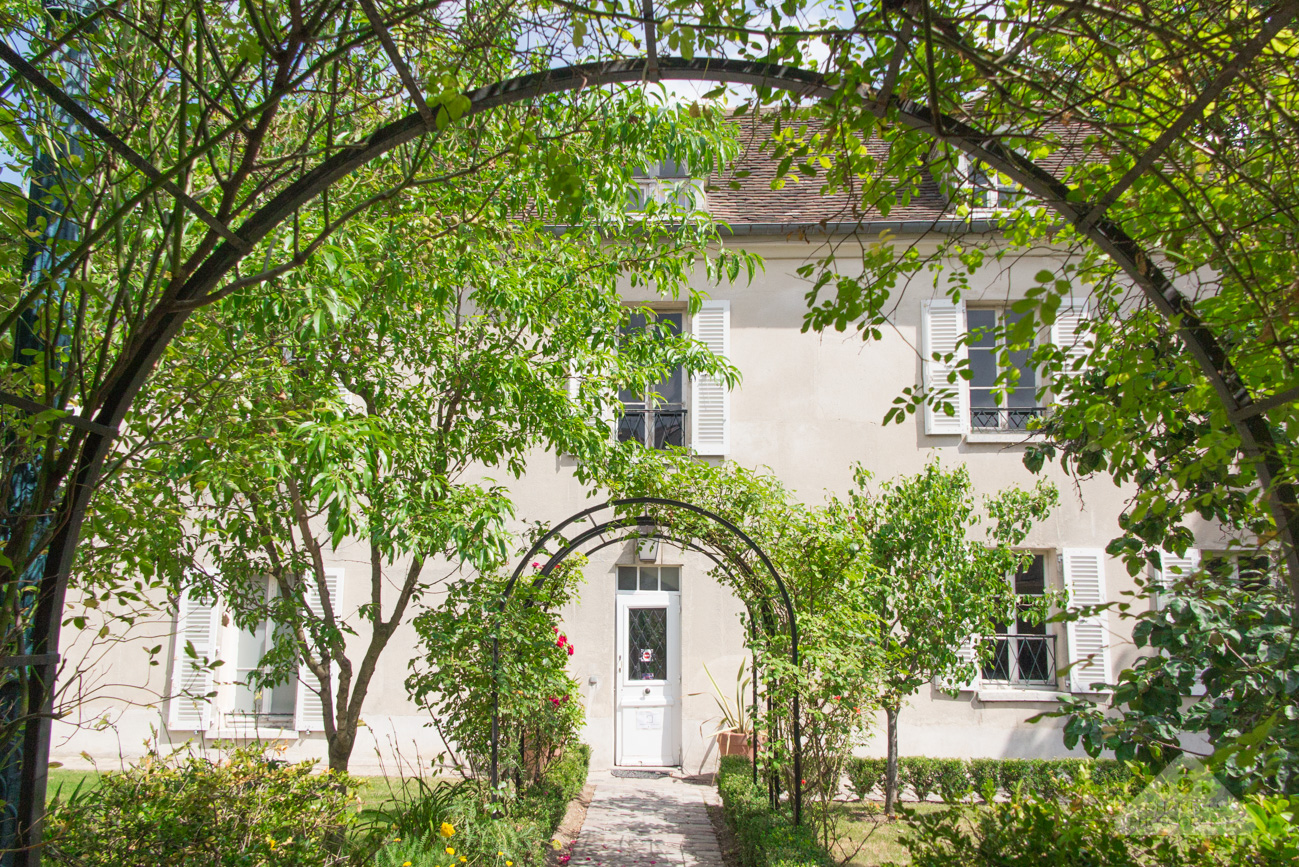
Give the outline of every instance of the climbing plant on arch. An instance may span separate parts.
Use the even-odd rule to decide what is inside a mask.
[[[498,615],[508,616],[511,595],[527,568],[542,558],[534,583],[539,586],[549,579],[553,571],[575,553],[589,555],[629,540],[659,539],[705,556],[717,567],[716,573],[736,594],[749,610],[750,641],[755,645],[770,645],[779,633],[787,639],[790,669],[796,673],[800,667],[798,624],[794,606],[784,580],[763,549],[743,530],[723,516],[701,506],[665,497],[643,496],[614,499],[579,512],[554,525],[537,539],[521,560],[503,588]],[[802,738],[799,692],[794,684],[788,718],[792,745],[791,792],[794,824],[801,824],[803,811]],[[498,756],[500,737],[497,714],[493,714],[491,734],[491,783],[494,788],[499,781]],[[779,775],[772,768],[768,781],[773,801],[778,797]],[[757,664],[755,655],[753,714],[759,714]],[[768,711],[777,684],[768,674]],[[493,642],[493,668],[499,667],[500,642]],[[701,523],[713,529],[703,534],[697,528]],[[755,782],[759,771],[755,754]],[[719,536],[731,544],[718,543]]]
[[[745,86],[775,119],[782,176],[822,177],[826,191],[846,194],[845,222],[866,225],[912,195],[929,170],[932,140],[942,167],[966,154],[1023,187],[1053,215],[1050,240],[1083,251],[1086,276],[1132,287],[1169,337],[1159,350],[1183,360],[1211,420],[1217,451],[1260,493],[1242,506],[1282,550],[1292,589],[1299,590],[1292,426],[1298,388],[1291,363],[1295,198],[1294,0],[1261,5],[1205,2],[1127,6],[1094,0],[1074,4],[905,2],[862,5],[757,2],[463,3],[328,0],[241,8],[189,2],[88,5],[85,17],[46,16],[35,2],[9,4],[0,16],[16,43],[0,43],[0,59],[8,68],[0,130],[19,157],[60,150],[62,113],[80,123],[85,156],[53,201],[35,201],[31,219],[37,229],[56,216],[82,227],[81,237],[38,240],[53,263],[37,284],[5,284],[5,332],[24,316],[43,347],[23,375],[5,378],[6,469],[40,455],[40,473],[31,502],[7,515],[0,583],[7,595],[6,662],[24,681],[25,707],[19,715],[26,766],[19,821],[26,844],[37,841],[62,610],[83,520],[133,399],[190,313],[244,287],[271,281],[301,263],[356,212],[420,183],[446,183],[466,167],[436,166],[427,143],[492,111],[572,90],[687,80]],[[872,291],[905,271],[882,266],[884,277],[840,274],[830,256],[821,258],[809,324],[879,330],[888,297]],[[563,183],[558,147],[540,147],[523,110],[515,149],[481,159],[552,159]],[[85,92],[71,95],[59,61],[70,45],[91,69]],[[1213,286],[1185,287],[1200,268],[1216,273],[1240,304],[1209,304]],[[12,271],[29,252],[27,234],[15,230],[1,252]],[[383,181],[380,192],[359,193],[347,180],[364,167]],[[799,110],[826,121],[821,134],[797,136]],[[1046,318],[1067,288],[1048,285],[1040,307]],[[889,142],[888,157],[871,156],[862,143],[872,135]],[[21,202],[9,196],[9,220],[22,227]],[[34,595],[18,592],[24,572],[34,579]],[[1105,160],[1075,158],[1079,142]],[[1141,402],[1140,381],[1122,385]]]

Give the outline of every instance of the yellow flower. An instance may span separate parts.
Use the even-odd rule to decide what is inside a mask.
[[[455,834],[455,830],[452,824],[448,822],[441,823],[440,831],[442,836],[449,837],[453,836]]]
[[[506,867],[513,867],[513,862],[507,859],[506,863]]]
[[[403,862],[402,867],[412,867],[412,862],[408,861],[404,861],[406,862]]]
[[[451,855],[455,855],[455,851],[453,847],[449,846],[445,849],[446,854]]]
[[[462,864],[467,862],[467,858],[464,856],[460,856],[459,860]]]

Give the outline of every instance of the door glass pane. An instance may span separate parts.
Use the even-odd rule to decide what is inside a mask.
[[[637,569],[633,566],[619,566],[617,572],[618,590],[637,590]]]
[[[679,591],[680,587],[680,567],[669,567],[665,566],[660,568],[660,590],[667,591]]]
[[[640,567],[640,572],[639,589],[645,591],[658,591],[658,571],[657,567]]]
[[[666,657],[667,641],[666,631],[667,623],[667,610],[663,608],[629,608],[628,613],[628,654],[631,664],[629,668],[631,680],[667,680],[667,661]]]

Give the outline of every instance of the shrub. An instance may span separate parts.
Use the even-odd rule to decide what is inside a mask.
[[[849,781],[849,785],[858,800],[863,800],[882,784],[886,768],[887,760],[882,758],[868,758],[852,757],[847,764],[847,774]]]
[[[972,759],[969,764],[969,771],[973,789],[985,802],[990,803],[994,800],[1001,783],[1000,770],[1001,761],[994,759]]]
[[[899,759],[899,779],[913,790],[916,800],[923,801],[935,790],[938,774],[937,760],[926,757],[908,757]]]
[[[1292,821],[1299,812],[1299,800],[1257,797],[1235,812],[1237,833],[1200,836],[1151,827],[1139,833],[1122,825],[1130,802],[1112,789],[1103,788],[1085,777],[1062,790],[1064,800],[1018,797],[983,808],[957,807],[947,811],[910,815],[910,824],[901,842],[910,852],[912,867],[1006,867],[1041,864],[1065,867],[1277,867],[1294,864],[1299,856],[1299,826]]]
[[[1103,788],[1116,789],[1123,789],[1133,778],[1133,773],[1127,764],[1113,759],[1096,759],[1090,766],[1092,780]]]
[[[413,867],[458,867],[463,856],[470,863],[495,865],[511,859],[517,867],[543,864],[552,836],[564,816],[569,801],[582,791],[589,767],[590,747],[575,743],[547,767],[540,779],[515,797],[494,803],[487,794],[465,785],[418,786],[413,797],[397,806],[390,839],[373,856],[375,867],[399,867],[409,860]],[[451,835],[444,834],[443,821],[454,831]],[[456,851],[453,857],[445,851],[448,846]]]
[[[952,803],[958,803],[964,801],[971,793],[973,789],[966,761],[961,759],[935,759],[936,771],[936,787],[945,802]]]
[[[150,754],[135,767],[102,775],[98,788],[74,791],[65,801],[55,796],[48,821],[47,863],[83,867],[155,867],[160,864],[214,867],[285,864],[297,867],[332,867],[345,863],[344,842],[353,819],[356,785],[346,774],[312,774],[313,762],[289,765],[269,762],[261,744],[238,748],[217,762],[191,753]]]
[[[746,758],[738,756],[722,757],[718,777],[718,786],[727,820],[736,835],[740,848],[740,859],[744,867],[830,867],[834,863],[825,849],[818,844],[808,826],[794,826],[786,806],[774,810],[769,804],[767,792],[752,782],[752,767]]]
[[[1000,780],[1000,787],[1006,794],[1011,795],[1019,791],[1030,793],[1034,792],[1032,773],[1033,767],[1030,760],[1020,759],[1002,759],[1000,763],[998,772]]]

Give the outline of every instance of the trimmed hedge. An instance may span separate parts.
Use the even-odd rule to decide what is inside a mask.
[[[770,806],[767,792],[753,784],[751,763],[740,755],[721,757],[717,781],[725,815],[738,840],[743,867],[832,867],[835,863],[823,847],[819,846],[808,826],[794,826],[786,804],[775,810]]]
[[[936,793],[949,802],[960,802],[973,793],[988,802],[1003,794],[1008,796],[1017,792],[1047,798],[1057,798],[1064,787],[1077,777],[1081,767],[1088,767],[1093,781],[1105,788],[1116,788],[1127,782],[1132,775],[1126,765],[1111,759],[958,759],[918,757],[901,757],[899,761],[899,786],[911,789],[918,801]],[[860,801],[876,791],[883,792],[886,759],[852,757],[846,769],[850,789]]]

